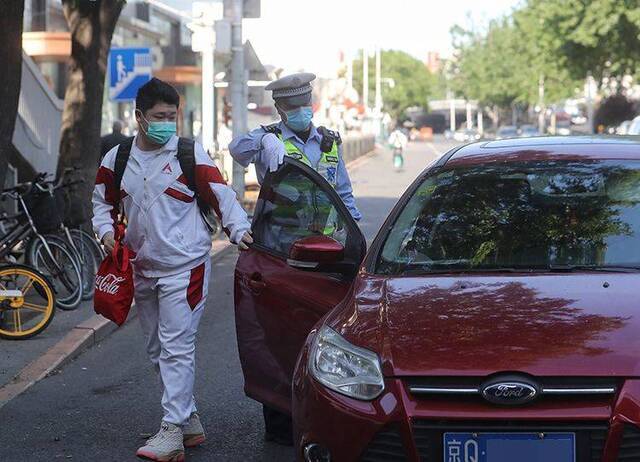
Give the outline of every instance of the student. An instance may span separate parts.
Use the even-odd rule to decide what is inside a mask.
[[[138,456],[158,461],[184,461],[184,448],[202,443],[205,438],[193,395],[195,368],[195,339],[199,322],[206,304],[211,266],[210,259],[211,237],[202,215],[202,208],[210,207],[217,212],[231,240],[244,250],[251,243],[250,224],[232,189],[226,185],[220,173],[200,144],[176,137],[176,120],[179,102],[178,92],[170,85],[155,78],[139,89],[136,99],[136,118],[139,130],[135,137],[115,147],[106,154],[98,171],[93,196],[93,228],[109,252],[114,247],[114,222],[119,204],[127,222],[125,242],[137,255],[133,261],[136,307],[146,342],[147,352],[161,379],[163,417],[160,430],[137,451]],[[125,159],[128,152],[129,156],[118,188],[116,158]]]

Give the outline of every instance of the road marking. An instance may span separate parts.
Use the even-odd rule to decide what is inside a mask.
[[[437,150],[432,142],[428,142],[427,144],[429,148],[437,157],[438,158],[442,156],[446,151],[446,150],[441,152]]]

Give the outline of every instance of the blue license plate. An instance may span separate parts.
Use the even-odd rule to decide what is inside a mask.
[[[444,433],[444,462],[575,462],[576,458],[575,447],[575,433],[469,433]]]

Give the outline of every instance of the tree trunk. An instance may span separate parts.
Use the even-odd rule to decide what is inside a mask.
[[[0,116],[0,190],[4,186],[8,165],[8,160],[10,153],[13,149],[12,140],[17,113],[21,81],[22,53],[22,39],[24,4],[24,0],[8,0],[3,6],[0,16],[0,51],[0,62],[3,68],[0,74],[0,100],[2,104],[2,116]]]
[[[71,35],[72,49],[62,117],[60,152],[60,160],[58,166],[58,176],[68,167],[78,167],[85,183],[76,188],[72,193],[73,212],[87,216],[91,208],[90,198],[100,152],[100,133],[104,84],[109,50],[116,23],[124,4],[124,0],[63,0],[63,9]]]

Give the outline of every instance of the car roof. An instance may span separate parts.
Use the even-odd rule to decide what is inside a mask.
[[[640,137],[632,136],[549,136],[545,137],[531,137],[479,142],[466,145],[454,152],[446,162],[447,166],[501,162],[560,160],[592,160],[621,159],[640,160]]]

